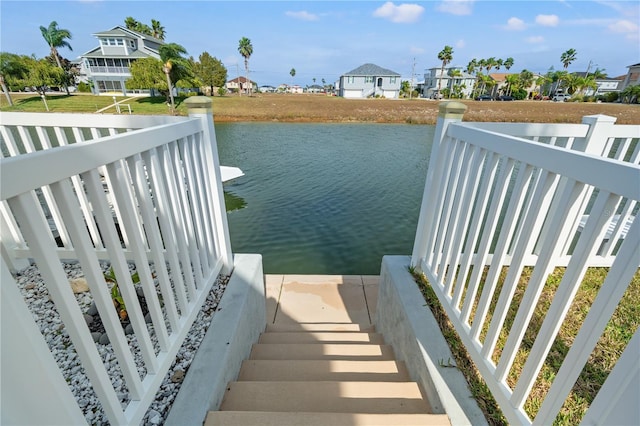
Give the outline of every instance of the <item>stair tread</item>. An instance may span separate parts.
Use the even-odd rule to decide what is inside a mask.
[[[263,333],[260,337],[258,343],[306,343],[339,342],[370,343],[383,344],[384,340],[381,334],[355,331],[330,332],[310,331],[304,331],[302,332],[288,332],[284,333],[278,332],[271,332]]]
[[[266,332],[281,332],[314,331],[328,331],[332,332],[347,331],[375,332],[375,328],[373,325],[352,323],[290,323],[288,324],[268,324],[266,327]]]
[[[317,381],[340,381],[386,381],[397,382],[410,380],[406,367],[403,362],[393,360],[373,361],[334,360],[244,360],[237,381],[265,381],[269,380],[294,381],[304,381],[308,380]]]
[[[281,381],[272,381],[268,382],[230,382],[220,408],[221,411],[286,411],[383,413],[429,413],[430,409],[423,397],[416,382],[366,382],[344,381],[335,382],[321,381],[291,382]]]
[[[297,426],[301,425],[310,426],[324,426],[328,425],[339,426],[378,426],[387,425],[400,426],[404,425],[445,426],[451,425],[445,414],[381,414],[359,413],[329,413],[307,412],[275,412],[253,411],[210,411],[203,426],[259,426]]]
[[[312,343],[308,344],[302,343],[259,343],[253,345],[249,359],[314,359],[359,360],[392,360],[396,358],[390,345],[371,344],[331,343]]]

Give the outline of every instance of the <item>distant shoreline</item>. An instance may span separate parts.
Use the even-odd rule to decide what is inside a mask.
[[[332,123],[379,123],[436,124],[439,104],[449,100],[439,101],[420,99],[349,99],[319,94],[257,94],[249,97],[233,95],[212,97],[215,122],[245,122]],[[616,117],[616,124],[640,124],[640,105],[634,104],[535,101],[485,101],[461,100],[468,108],[464,116],[463,121],[553,123],[581,123],[583,116],[601,114]],[[107,107],[113,104],[112,96],[73,95],[53,94],[47,97],[47,102],[52,112],[93,113],[106,107],[105,114],[115,114],[115,109]],[[37,94],[29,93],[13,94],[15,106],[9,107],[3,93],[0,97],[0,111],[44,112],[44,105]],[[143,97],[128,101],[134,114],[155,115],[166,115],[168,110],[164,99]],[[178,115],[187,115],[184,98],[179,98],[177,106]],[[118,102],[126,98],[118,97]]]

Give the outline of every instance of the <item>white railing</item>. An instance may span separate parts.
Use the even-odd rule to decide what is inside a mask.
[[[640,221],[636,220],[640,197],[640,126],[614,126],[615,118],[589,115],[578,125],[477,123],[461,123],[465,105],[447,102],[441,106],[427,177],[411,264],[425,274],[480,372],[510,424],[552,424],[640,265]],[[591,266],[609,266],[605,280],[554,380],[532,421],[523,408],[587,270]],[[640,376],[640,330],[631,330],[635,335],[584,418],[585,422],[638,421],[637,402],[640,392],[636,382]],[[558,266],[567,267],[519,375],[509,377],[549,275]],[[523,277],[524,266],[532,266],[520,305],[512,306],[516,288]],[[504,325],[509,310],[516,311],[512,326]],[[628,397],[636,398],[636,404],[620,404]],[[631,378],[618,384],[610,382],[617,377]],[[500,335],[507,337],[498,345]]]
[[[1,136],[10,157],[0,160],[2,207],[2,369],[3,421],[25,424],[74,424],[86,422],[82,412],[57,365],[9,271],[17,255],[33,258],[110,424],[139,424],[218,275],[231,273],[232,261],[210,99],[193,97],[189,99],[190,118],[3,113],[0,117]],[[115,391],[113,373],[107,371],[59,259],[78,259],[113,349],[128,395]],[[107,259],[117,278],[137,344],[128,344],[99,260]],[[129,269],[133,261],[152,321],[147,327]]]

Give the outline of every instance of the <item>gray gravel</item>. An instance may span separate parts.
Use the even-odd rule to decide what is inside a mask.
[[[45,339],[89,424],[109,424],[81,364],[71,341],[53,303],[49,298],[49,294],[36,266],[30,266],[15,276],[19,288]],[[157,425],[163,423],[180,388],[185,375],[205,334],[228,282],[228,277],[220,276],[214,284],[186,338],[145,416],[142,425]],[[110,376],[114,387],[124,409],[129,401],[126,386],[111,345],[98,343],[96,345]],[[133,353],[136,354],[136,363],[141,374],[145,372],[135,336],[131,334],[126,336]],[[87,292],[75,294],[83,314],[88,311],[92,303],[91,293]],[[78,263],[64,263],[63,265],[69,279],[81,277],[83,273]],[[102,263],[103,271],[108,271],[109,267],[108,263]],[[155,345],[154,334],[151,333]],[[152,325],[148,324],[151,332]]]

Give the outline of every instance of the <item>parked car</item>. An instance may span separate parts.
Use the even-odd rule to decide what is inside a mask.
[[[512,101],[515,99],[511,96],[506,95],[502,95],[497,97],[497,100],[502,101]]]
[[[557,94],[553,96],[552,101],[556,102],[560,101],[561,102],[565,102],[570,99],[571,96],[569,95],[561,94]]]
[[[490,96],[492,95],[485,94],[483,95],[478,96],[474,99],[477,101],[490,101],[494,99]]]

